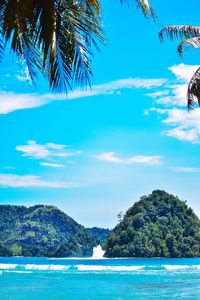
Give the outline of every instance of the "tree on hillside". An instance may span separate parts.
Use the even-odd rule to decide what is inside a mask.
[[[141,197],[139,201],[135,202],[133,206],[128,209],[120,223],[119,222],[110,233],[104,247],[106,251],[105,254],[106,257],[200,257],[200,220],[190,207],[188,207],[185,201],[181,201],[177,197],[160,190],[155,190],[150,195]]]
[[[91,69],[91,61],[93,57],[93,49],[99,50],[99,44],[104,41],[102,27],[101,8],[98,0],[5,0],[0,0],[0,59],[2,57],[7,44],[17,56],[20,62],[25,65],[29,76],[30,80],[34,81],[40,73],[49,80],[49,84],[51,89],[58,92],[65,92],[77,85],[85,86],[90,83]],[[148,0],[135,0],[145,16],[154,15],[154,12]],[[131,0],[120,0],[122,4]]]

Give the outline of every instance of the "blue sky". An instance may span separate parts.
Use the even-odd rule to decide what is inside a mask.
[[[0,67],[1,84],[0,89],[0,130],[1,136],[0,159],[0,204],[8,204],[33,205],[38,203],[54,205],[63,210],[76,220],[86,226],[113,227],[117,221],[117,214],[121,211],[125,212],[140,196],[151,193],[152,189],[163,189],[178,196],[192,206],[195,212],[200,216],[200,204],[198,197],[200,190],[199,182],[200,178],[199,146],[200,140],[200,109],[187,113],[185,95],[187,83],[198,64],[198,51],[187,49],[183,59],[178,56],[175,43],[167,41],[163,44],[159,42],[158,32],[163,24],[198,24],[198,9],[191,9],[197,5],[195,0],[190,1],[190,7],[184,7],[180,0],[166,2],[154,1],[152,3],[159,17],[157,23],[144,18],[134,5],[130,8],[121,5],[116,1],[108,1],[102,0],[104,28],[108,42],[106,47],[102,46],[102,52],[96,54],[92,66],[94,75],[92,79],[92,90],[76,90],[65,97],[60,98],[49,91],[47,83],[40,79],[34,87],[27,80],[25,69],[17,65],[15,57],[6,56]]]

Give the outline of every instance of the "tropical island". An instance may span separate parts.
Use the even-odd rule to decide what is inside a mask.
[[[63,212],[53,206],[38,205],[28,208],[23,206],[7,205],[0,205],[0,256],[19,256],[42,257],[85,257],[92,256],[93,248],[100,243],[100,240],[105,242],[105,234],[103,229],[95,229],[95,235],[90,234],[90,230],[85,228]],[[107,236],[109,231],[106,230]],[[104,237],[100,235],[103,233]]]
[[[176,197],[161,190],[155,190],[148,196],[144,196],[127,211],[123,218],[112,231],[102,228],[86,228],[78,223],[66,214],[54,206],[38,205],[28,208],[23,206],[7,205],[0,205],[0,256],[19,256],[42,257],[87,257],[92,256],[93,247],[99,244],[104,248],[106,257],[200,257],[200,221],[191,208],[187,206],[186,202],[180,200]]]
[[[192,209],[188,207],[185,201],[181,201],[177,197],[160,190],[155,190],[148,196],[144,196],[130,208],[127,211],[123,219],[112,231],[106,243],[105,247],[106,251],[105,256],[108,257],[179,257],[200,257],[200,220],[194,213]]]

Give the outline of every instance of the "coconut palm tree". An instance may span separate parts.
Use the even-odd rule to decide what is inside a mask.
[[[55,91],[60,92],[66,92],[76,85],[86,85],[90,82],[91,70],[91,63],[94,49],[99,50],[100,43],[105,41],[103,36],[101,14],[101,9],[98,0],[4,0],[0,0],[0,59],[2,56],[6,46],[11,48],[18,57],[21,63],[25,65],[29,75],[30,80],[34,81],[37,76],[41,73],[49,80],[50,88]],[[154,15],[154,12],[148,0],[135,0],[145,16]],[[129,0],[119,0],[126,3]]]
[[[165,26],[159,33],[161,41],[163,41],[164,37],[165,36],[171,40],[174,40],[181,39],[181,41],[178,46],[177,49],[180,55],[182,55],[184,50],[185,45],[186,46],[191,46],[195,48],[199,48],[200,46],[200,27],[198,26],[184,25],[179,25],[175,26]],[[187,95],[188,109],[190,110],[194,108],[197,102],[200,107],[200,66],[195,73],[193,75],[188,85]]]

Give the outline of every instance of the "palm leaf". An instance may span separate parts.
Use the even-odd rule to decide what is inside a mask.
[[[0,30],[0,62],[1,62],[3,55],[5,47],[5,41],[4,41],[2,32]]]
[[[182,55],[184,46],[192,46],[195,48],[199,48],[200,46],[200,27],[198,26],[182,25],[178,25],[176,26],[166,26],[161,30],[159,34],[161,41],[163,41],[165,36],[171,40],[176,40],[181,38],[182,40],[180,44],[178,46],[178,52]],[[194,108],[196,103],[196,101],[200,107],[200,67],[199,67],[192,77],[188,85],[187,95],[188,109],[190,110]]]
[[[90,83],[90,79],[91,71],[90,66],[92,58],[93,48],[97,47],[98,43],[104,40],[102,34],[100,8],[97,0],[90,0],[80,1],[67,0],[59,1],[47,0],[45,1],[41,1],[39,19],[39,28],[37,36],[37,42],[39,47],[42,47],[43,55],[44,53],[43,60],[44,71],[48,78],[52,89],[59,92],[65,91],[75,85],[78,84],[85,86]]]
[[[35,29],[36,25],[34,17],[34,9],[33,5],[32,0],[27,0],[26,6],[22,0],[15,1],[13,0],[1,0],[0,5],[1,29],[3,38],[7,44],[10,39],[11,49],[18,54],[19,60],[26,63],[27,69],[29,76],[32,80],[37,76],[37,69],[40,68],[41,70],[41,63],[40,54],[37,48],[35,47],[34,42]]]
[[[85,85],[90,84],[91,70],[91,65],[94,50],[99,50],[100,43],[104,41],[101,20],[101,9],[98,0],[26,0],[26,4],[21,0],[0,0],[0,58],[3,53],[4,47],[4,43],[10,43],[12,49],[18,56],[20,61],[25,62],[27,69],[32,80],[37,76],[38,72],[42,72],[43,75],[48,78],[51,88],[56,91],[60,92],[67,91],[76,85]],[[145,16],[155,16],[153,9],[148,0],[135,0]],[[123,3],[131,0],[119,0]]]
[[[200,105],[200,67],[199,67],[192,77],[188,85],[187,97],[188,103],[188,109],[190,110],[194,108],[196,102],[197,100],[199,107]]]
[[[153,8],[148,0],[135,0],[137,5],[138,5],[139,9],[141,9],[143,14],[144,14],[145,17],[147,17],[151,16],[155,18],[156,17],[155,10],[154,12]],[[121,3],[125,3],[129,4],[130,0],[120,0]]]
[[[195,48],[199,48],[200,46],[200,37],[193,37],[195,38],[191,38],[183,40],[178,46],[178,51],[181,56],[183,53],[183,47],[186,46],[193,46]]]
[[[3,40],[11,43],[11,48],[18,56],[20,60],[25,62],[32,81],[37,75],[39,70],[49,79],[50,87],[54,90],[66,92],[68,88],[75,84],[81,84],[85,85],[89,83],[91,72],[90,66],[92,58],[93,49],[98,48],[99,42],[103,40],[101,18],[101,12],[98,0],[76,0],[26,0],[26,5],[24,5],[24,0],[0,0],[0,28],[3,32],[2,43],[0,38],[0,56],[3,49]]]
[[[145,17],[146,15],[146,17],[151,16],[156,17],[156,15],[149,1],[147,0],[136,0],[137,3],[139,7],[142,11]]]
[[[96,40],[103,41],[103,36],[101,33],[101,27],[100,16],[95,12],[99,11],[98,2],[94,0],[88,0],[83,3],[82,1],[67,1],[63,1],[53,8],[54,12],[53,14],[54,18],[49,21],[52,27],[52,29],[46,35],[46,40],[42,37],[44,36],[43,31],[45,30],[46,22],[40,21],[40,29],[38,37],[38,43],[43,45],[42,46],[44,53],[43,65],[50,82],[50,87],[54,90],[61,92],[77,84],[85,86],[90,83],[91,68],[90,67],[92,56],[92,52],[94,47],[98,48]],[[40,18],[42,18],[42,12]]]
[[[163,27],[161,31],[159,33],[160,40],[163,41],[165,36],[171,40],[183,39],[187,39],[200,36],[200,28],[199,26],[183,25],[174,25],[172,26],[167,26]]]

